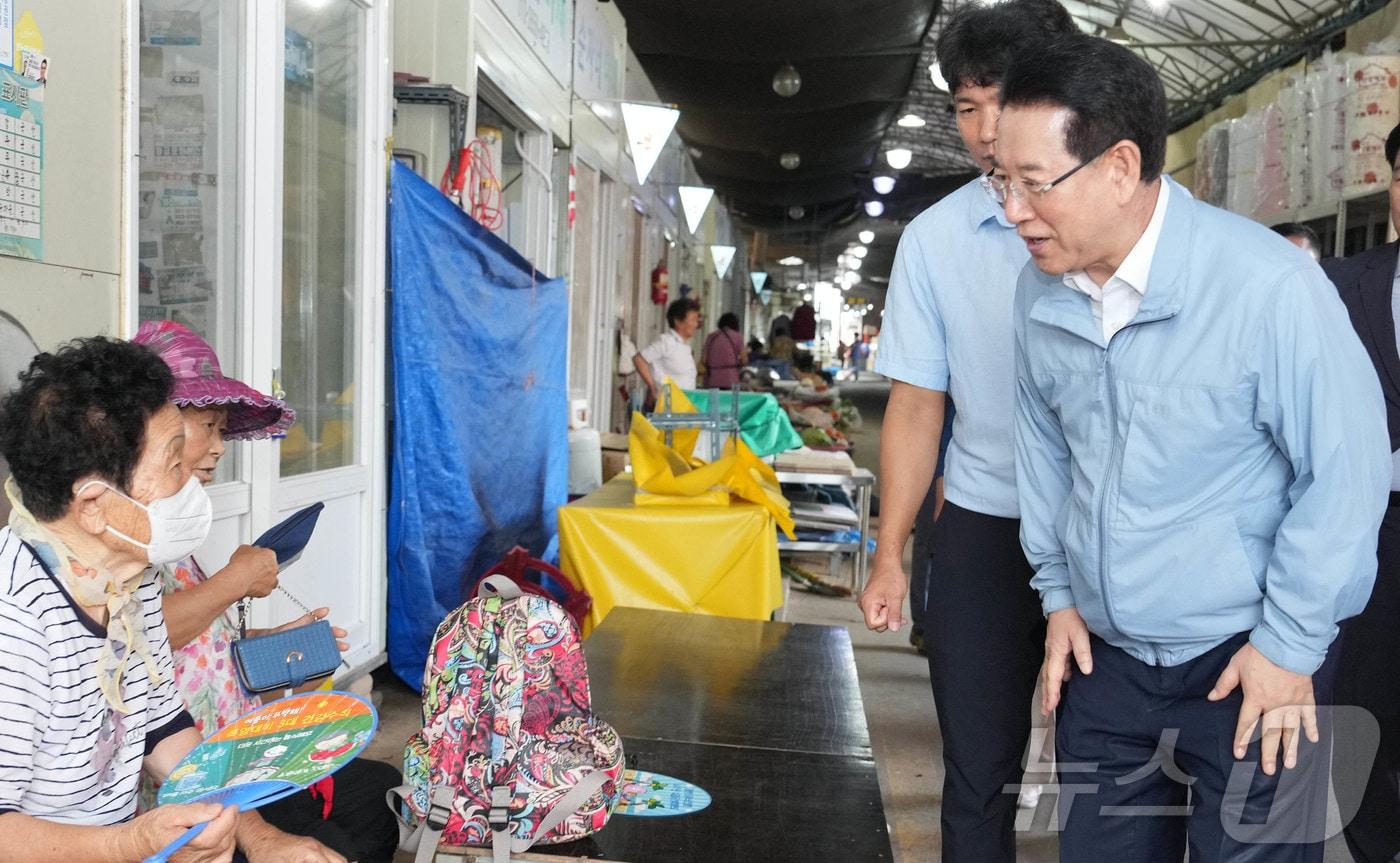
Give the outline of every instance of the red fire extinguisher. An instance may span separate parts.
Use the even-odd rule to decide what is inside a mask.
[[[668,300],[668,291],[669,283],[667,267],[663,259],[651,273],[651,299],[655,305],[665,305]]]

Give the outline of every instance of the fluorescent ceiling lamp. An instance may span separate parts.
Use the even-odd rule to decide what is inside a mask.
[[[868,253],[868,248],[862,245],[857,245],[850,249],[849,254],[859,259],[864,259]]]
[[[863,230],[859,232],[858,237],[862,244],[868,244],[873,243],[876,235],[872,230]]]
[[[949,92],[949,86],[942,73],[940,65],[937,61],[929,65],[928,70],[933,85],[938,89],[945,92]]]
[[[907,167],[910,163],[912,159],[912,151],[906,148],[893,148],[885,151],[886,160],[892,169],[901,170]]]
[[[777,261],[781,265],[790,267],[802,265],[804,262],[802,258],[795,256],[788,256]]]
[[[731,245],[712,245],[710,249],[717,276],[721,279],[726,277],[736,253],[736,247]]]
[[[894,177],[883,175],[872,177],[871,183],[876,193],[883,195],[889,194],[895,186],[896,181]]]
[[[623,102],[621,106],[624,124],[639,184],[645,183],[678,120],[680,111],[670,107]]]
[[[692,235],[696,234],[705,213],[715,193],[714,189],[709,187],[689,186],[681,185],[679,189],[679,193],[688,228]]]
[[[908,113],[900,118],[896,124],[904,128],[920,128],[926,125],[926,121],[922,118],[912,113]]]
[[[879,201],[867,201],[864,206],[867,215],[874,217],[880,217],[884,211],[884,204]]]
[[[768,278],[768,273],[761,271],[754,271],[750,273],[750,277],[756,292],[762,293],[767,282]],[[768,301],[764,300],[765,304]]]

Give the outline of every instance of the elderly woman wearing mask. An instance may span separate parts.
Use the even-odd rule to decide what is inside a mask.
[[[214,805],[163,806],[134,818],[141,770],[163,778],[201,740],[174,687],[172,662],[156,580],[144,578],[150,567],[180,559],[204,542],[212,514],[207,496],[184,462],[184,428],[179,412],[170,402],[171,373],[159,359],[140,346],[94,337],[36,357],[14,391],[0,401],[0,451],[12,470],[5,491],[13,507],[6,527],[0,529],[0,730],[0,831],[0,860],[136,863],[153,854],[198,822],[213,821],[174,861],[229,861],[238,847],[252,863],[338,863],[345,859],[311,839],[284,834],[256,814]]]
[[[200,733],[206,738],[261,703],[243,691],[234,670],[230,647],[238,632],[229,615],[231,605],[246,597],[264,597],[278,586],[278,565],[273,551],[246,545],[239,547],[223,568],[208,576],[193,554],[160,568],[165,618],[174,655],[176,685]],[[223,374],[215,352],[200,336],[177,322],[143,323],[133,341],[154,350],[172,371],[174,382],[171,397],[184,422],[186,466],[202,484],[209,484],[225,451],[225,441],[263,439],[286,432],[296,416],[285,404]],[[398,771],[389,765],[358,757],[308,790],[259,809],[265,820],[287,832],[311,836],[357,863],[390,863],[399,837],[395,818],[384,802],[386,793],[403,781]],[[288,626],[326,617],[330,609],[318,608]],[[346,635],[342,629],[333,630],[339,639]]]

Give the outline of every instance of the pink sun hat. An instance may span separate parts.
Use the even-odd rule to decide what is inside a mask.
[[[171,399],[177,406],[211,407],[220,406],[228,409],[227,427],[223,435],[225,440],[262,439],[284,435],[295,419],[295,413],[281,400],[270,397],[237,380],[223,375],[215,351],[200,336],[181,324],[171,321],[147,321],[142,324],[132,342],[149,347],[160,356],[174,374],[174,386]]]

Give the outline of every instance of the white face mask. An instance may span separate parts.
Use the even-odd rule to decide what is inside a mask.
[[[150,530],[150,543],[141,542],[107,525],[106,530],[114,535],[147,551],[148,561],[157,566],[182,560],[190,555],[204,544],[212,524],[212,502],[197,477],[191,476],[185,485],[174,495],[143,504],[110,485],[96,480],[84,485],[100,484],[144,510],[147,514]]]

